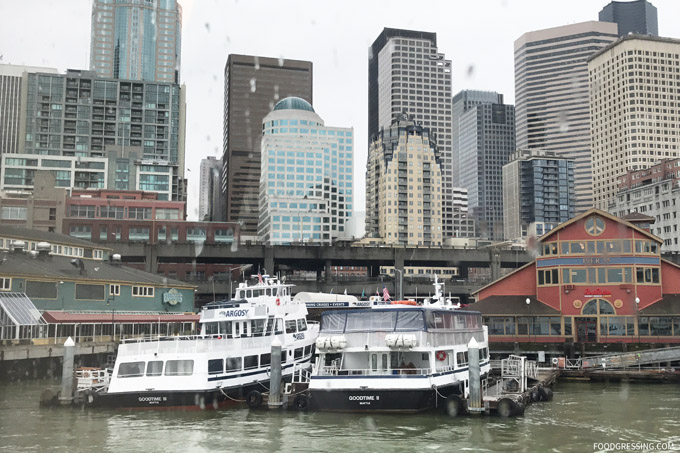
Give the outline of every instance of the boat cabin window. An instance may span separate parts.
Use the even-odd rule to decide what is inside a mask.
[[[162,375],[163,365],[163,361],[151,361],[147,363],[146,372],[146,376],[160,376]]]
[[[244,370],[253,369],[258,367],[258,355],[252,355],[250,356],[245,356],[244,359]]]
[[[415,311],[413,312],[400,312],[397,319],[396,330],[422,330],[424,326],[423,317],[423,313],[419,311]]]
[[[376,312],[368,312],[348,313],[345,331],[347,332],[360,331],[393,331],[396,325],[397,311],[378,311]]]
[[[457,352],[456,355],[456,364],[458,367],[467,366],[468,364],[468,352],[466,351],[464,352]]]
[[[235,322],[234,325],[234,337],[238,338],[239,336],[240,338],[240,324],[239,322]]]
[[[209,375],[220,374],[224,372],[223,365],[223,360],[221,359],[214,359],[208,361],[208,373]]]
[[[262,367],[269,366],[271,363],[271,354],[267,353],[268,354],[264,354],[260,355],[260,366]]]
[[[189,376],[193,374],[194,360],[167,360],[165,368],[165,376]]]
[[[467,329],[479,329],[481,326],[481,314],[471,313],[439,312],[434,311],[436,312],[428,312],[426,316],[428,330],[444,330]]]
[[[263,336],[265,332],[265,320],[263,319],[256,319],[251,321],[251,330],[252,336],[257,336],[255,337]]]
[[[210,322],[205,324],[205,335],[217,335],[219,332],[218,322]]]
[[[297,326],[296,320],[286,320],[285,324],[286,326],[286,333],[290,334],[291,333],[295,333],[296,331],[296,324]]]
[[[296,348],[294,352],[294,359],[298,359],[303,357],[303,348]]]
[[[281,353],[281,362],[282,364],[286,363],[288,354],[286,350],[282,350]]]
[[[283,333],[283,320],[279,318],[280,319],[276,319],[276,321],[275,334],[279,335]]]
[[[232,322],[230,321],[222,321],[220,322],[219,323],[219,334],[223,335],[229,338],[231,337],[232,333]]]
[[[307,329],[306,319],[298,319],[297,322],[297,328],[298,332],[306,331]]]
[[[226,372],[228,372],[241,371],[241,367],[242,361],[241,357],[230,357],[226,359]]]
[[[117,377],[121,378],[140,377],[143,375],[144,365],[145,367],[145,362],[140,362],[120,363]]]
[[[269,317],[267,321],[266,331],[267,332],[264,334],[269,336],[274,334],[274,331],[275,321],[273,317]]]
[[[312,349],[313,345],[309,345],[304,348],[304,355],[307,356],[311,354],[312,353]]]

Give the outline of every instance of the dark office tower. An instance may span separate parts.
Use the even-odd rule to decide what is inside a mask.
[[[446,60],[444,54],[437,51],[436,33],[385,28],[369,49],[368,112],[369,121],[368,130],[369,145],[381,129],[388,129],[401,113],[411,114],[417,123],[429,130],[437,145],[443,168],[443,188],[441,204],[443,238],[452,236],[453,227],[452,188],[451,86],[452,81],[450,60]]]
[[[603,8],[599,14],[599,21],[604,22],[612,22],[618,24],[618,36],[624,36],[631,34],[641,34],[645,35],[658,36],[658,31],[657,8],[646,0],[636,0],[627,2],[617,1],[613,1]]]
[[[176,0],[94,0],[92,12],[91,29],[90,69],[95,71],[101,77],[135,80],[179,83],[181,40],[181,30],[182,10]]]
[[[460,151],[459,160],[461,167],[461,187],[468,189],[469,216],[476,220],[477,236],[497,241],[503,240],[503,202],[502,169],[515,149],[515,106],[498,103],[484,103],[473,106],[459,117],[459,135]]]
[[[260,138],[262,130],[262,120],[274,107],[278,101],[287,97],[299,97],[312,104],[313,100],[312,95],[313,67],[312,62],[231,54],[228,58],[225,68],[225,79],[223,133],[222,183],[223,207],[222,220],[235,221],[242,221],[241,237],[257,239],[259,203],[260,165]]]
[[[461,172],[459,161],[460,150],[459,137],[459,122],[461,115],[473,107],[480,104],[503,104],[503,95],[495,92],[470,90],[464,90],[453,96],[452,119],[453,117],[452,128],[453,146],[452,144],[453,168],[452,178],[454,187],[462,187],[460,182]]]
[[[593,207],[588,64],[588,58],[617,39],[617,26],[613,23],[591,21],[525,33],[514,42],[515,63],[516,131],[517,149],[538,149],[555,152],[562,157],[574,159],[576,214]]]

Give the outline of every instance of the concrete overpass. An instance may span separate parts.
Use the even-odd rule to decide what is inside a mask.
[[[145,270],[155,273],[160,263],[194,263],[249,264],[265,269],[270,273],[274,273],[283,268],[311,271],[316,271],[320,277],[324,270],[326,280],[331,281],[331,266],[365,266],[369,269],[368,276],[379,276],[379,266],[393,266],[397,269],[402,269],[406,266],[458,267],[460,279],[467,279],[469,268],[491,268],[491,276],[494,280],[501,275],[500,268],[518,268],[534,259],[533,255],[523,250],[509,250],[488,248],[482,249],[471,249],[447,247],[373,247],[302,245],[278,246],[267,246],[259,244],[199,244],[193,243],[151,244],[136,242],[108,242],[103,244],[112,248],[123,257],[125,263],[144,264]]]

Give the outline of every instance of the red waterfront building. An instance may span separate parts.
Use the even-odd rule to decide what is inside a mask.
[[[591,209],[554,229],[540,239],[540,255],[531,263],[473,293],[477,301],[474,308],[482,312],[489,329],[489,342],[535,343],[680,343],[680,267],[662,258],[660,254],[661,239],[631,223],[599,210]]]

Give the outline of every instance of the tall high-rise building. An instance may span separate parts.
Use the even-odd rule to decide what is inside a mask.
[[[664,159],[674,159],[680,157],[680,138],[677,133],[680,122],[680,100],[673,85],[678,78],[678,68],[680,64],[680,40],[639,35],[627,35],[592,56],[588,63],[591,88],[590,98],[593,174],[593,187],[595,207],[608,211],[617,190],[617,178],[632,170],[640,170]]]
[[[263,119],[274,107],[279,100],[288,97],[299,97],[312,104],[312,62],[231,54],[228,58],[225,69],[222,176],[221,182],[223,199],[221,220],[243,222],[241,236],[255,238],[257,234],[259,202],[260,166],[260,139]]]
[[[514,42],[515,58],[516,130],[517,148],[528,149],[535,148],[556,153],[575,160],[575,178],[576,212],[583,212],[593,206],[592,192],[591,151],[588,93],[588,57],[617,39],[617,25],[613,23],[591,21],[526,33]]]
[[[366,238],[378,238],[386,243],[397,244],[435,246],[441,245],[443,240],[442,227],[442,211],[440,202],[443,193],[442,180],[442,164],[436,143],[429,130],[417,124],[411,115],[402,114],[397,117],[391,127],[382,129],[375,135],[369,147],[366,177]]]
[[[646,0],[624,1],[612,1],[599,12],[599,21],[604,22],[612,22],[618,24],[618,32],[619,36],[625,36],[629,34],[640,34],[658,36],[658,31],[657,8]]]
[[[201,160],[200,169],[199,207],[199,221],[205,220],[212,221],[214,220],[219,208],[219,199],[221,192],[220,178],[221,172],[221,160],[213,156],[209,156]]]
[[[452,115],[452,179],[454,187],[460,187],[460,178],[461,170],[459,160],[460,151],[459,136],[459,120],[461,115],[473,106],[486,103],[490,104],[494,103],[503,104],[503,95],[495,92],[471,90],[464,90],[453,96]]]
[[[470,215],[476,222],[477,236],[494,240],[503,240],[503,203],[502,166],[508,162],[509,157],[515,150],[515,106],[498,103],[483,103],[471,107],[459,117],[459,137],[460,151],[459,160],[461,168],[461,186],[468,190],[469,209]]]
[[[20,126],[21,96],[22,82],[22,76],[24,72],[30,72],[57,73],[57,69],[0,64],[0,155],[7,153],[19,153]]]
[[[370,144],[382,128],[390,128],[394,120],[402,113],[412,115],[417,123],[428,130],[436,142],[442,166],[443,185],[442,200],[436,200],[437,209],[442,209],[444,238],[452,235],[452,176],[453,172],[452,147],[452,137],[451,88],[452,84],[451,61],[446,59],[444,54],[439,52],[437,46],[436,34],[427,32],[385,28],[369,49],[368,118],[368,136]]]
[[[186,200],[184,173],[184,142],[185,106],[184,89],[176,84],[107,79],[99,77],[92,71],[68,70],[66,74],[23,72],[20,121],[19,154],[2,158],[2,189],[28,190],[33,187],[34,172],[39,169],[49,169],[55,172],[57,187],[84,188],[109,188],[121,190],[140,190],[157,192],[160,200]]]
[[[307,101],[296,97],[288,97],[278,102],[272,111],[263,119],[261,146],[261,171],[259,208],[258,240],[267,244],[289,244],[293,242],[310,242],[332,244],[334,239],[348,236],[347,223],[352,216],[353,200],[353,128],[327,127],[324,122]]]
[[[180,66],[182,11],[176,0],[94,0],[92,9],[90,55],[90,69],[96,71],[100,77],[170,83],[180,83]]]
[[[558,156],[556,153],[537,150],[518,150],[510,156],[510,160],[503,168],[503,189],[504,233],[505,239],[511,240],[525,238],[529,236],[539,237],[548,232],[558,225],[574,217],[574,185],[573,160]]]

